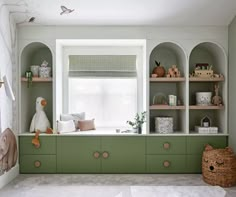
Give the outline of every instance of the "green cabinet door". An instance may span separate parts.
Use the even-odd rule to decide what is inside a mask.
[[[204,150],[206,144],[210,144],[211,145],[215,148],[225,148],[227,145],[227,137],[223,136],[195,136],[191,137],[187,137],[187,154],[202,154],[202,153]]]
[[[145,137],[139,136],[123,136],[107,137],[105,136],[101,138],[102,146],[101,148],[102,152],[102,172],[105,173],[144,173],[145,171]]]
[[[97,173],[101,171],[101,161],[99,153],[100,153],[101,146],[100,141],[100,137],[78,136],[58,136],[57,139],[57,172],[60,173]],[[97,152],[97,159],[94,155],[95,152]]]
[[[202,169],[202,155],[187,155],[187,167],[188,173],[201,173]]]
[[[201,173],[202,169],[202,154],[204,150],[206,144],[209,144],[215,148],[225,148],[227,145],[227,137],[225,136],[190,136],[192,137],[187,137],[187,167],[188,173]]]

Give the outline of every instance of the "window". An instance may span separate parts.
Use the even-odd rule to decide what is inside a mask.
[[[137,46],[120,46],[120,41],[112,41],[119,46],[102,46],[103,43],[108,41],[101,41],[101,46],[89,46],[64,47],[63,73],[62,106],[62,111],[59,113],[71,113],[86,112],[86,119],[95,119],[96,128],[103,127],[126,129],[131,127],[125,122],[128,120],[132,120],[138,111],[144,111],[145,102],[143,96],[143,88],[145,85],[143,82],[145,74],[143,64],[143,47],[139,42]],[[134,42],[136,45],[137,41]]]
[[[137,78],[73,78],[69,78],[69,112],[74,113],[80,111],[86,112],[86,118],[95,118],[95,122],[97,127],[118,127],[118,128],[127,126],[126,121],[132,119],[137,111]]]

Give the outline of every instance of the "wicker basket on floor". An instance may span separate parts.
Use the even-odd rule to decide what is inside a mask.
[[[224,187],[230,187],[236,185],[236,157],[234,154],[232,149],[228,147],[224,149],[213,149],[213,147],[209,145],[206,145],[205,150],[203,153],[202,160],[202,170],[203,180],[207,183],[213,185],[218,185]]]

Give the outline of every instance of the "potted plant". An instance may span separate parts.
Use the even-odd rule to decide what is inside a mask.
[[[140,135],[142,132],[142,126],[145,121],[146,111],[142,112],[141,111],[141,114],[137,113],[135,116],[134,121],[127,121],[127,125],[128,124],[134,128],[134,130],[135,128]]]

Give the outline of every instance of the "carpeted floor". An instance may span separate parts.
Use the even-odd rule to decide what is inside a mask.
[[[43,174],[39,174],[37,175],[20,175],[5,187],[0,190],[0,197],[64,197],[68,196],[95,197],[142,197],[140,196],[149,197],[163,196],[168,197],[170,196],[185,197],[189,196],[194,197],[219,197],[223,197],[226,191],[226,197],[236,197],[236,187],[226,188],[216,187],[210,186],[202,181],[201,175],[197,174],[142,174],[133,175],[125,174],[57,174],[47,175]]]

